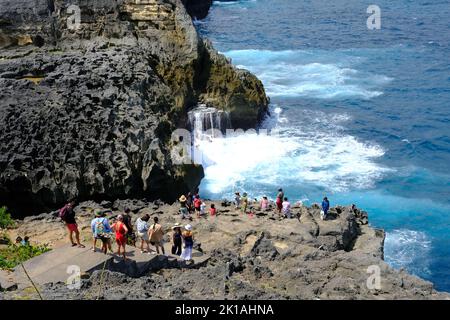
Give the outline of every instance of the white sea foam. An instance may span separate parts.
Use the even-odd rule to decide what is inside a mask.
[[[248,134],[209,141],[201,141],[199,147],[205,159],[205,178],[202,184],[210,193],[221,194],[229,192],[244,182],[249,182],[253,185],[273,185],[300,184],[305,182],[314,184],[335,192],[361,188],[370,188],[387,170],[373,161],[384,154],[384,150],[378,146],[360,142],[354,137],[340,132],[340,125],[350,118],[346,115],[335,115],[327,118],[320,112],[305,111],[305,117],[311,117],[310,126],[289,127],[288,119],[284,117],[281,108],[277,107],[273,112],[274,116],[269,120],[276,123],[274,130],[279,130],[277,135],[265,134]]]
[[[268,95],[272,97],[308,97],[324,99],[339,99],[353,97],[364,99],[370,99],[383,94],[381,88],[392,80],[387,76],[358,71],[354,65],[361,63],[361,59],[355,56],[335,55],[321,52],[301,51],[294,51],[290,50],[284,51],[252,50],[235,50],[224,53],[229,57],[241,68],[246,68],[253,72],[263,81]]]
[[[430,274],[430,252],[432,248],[432,243],[430,238],[424,232],[405,229],[399,229],[387,232],[386,237],[384,251],[385,249],[385,261],[395,268],[404,268],[410,272],[419,275],[423,275]]]

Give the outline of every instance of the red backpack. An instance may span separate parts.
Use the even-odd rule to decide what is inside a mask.
[[[59,210],[59,216],[61,219],[61,220],[65,221],[67,212],[68,210],[68,205],[67,203],[64,207]]]

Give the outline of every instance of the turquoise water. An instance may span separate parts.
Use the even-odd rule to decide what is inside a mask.
[[[326,194],[333,204],[355,204],[369,212],[371,225],[385,229],[387,233],[385,252],[386,261],[396,268],[403,268],[433,282],[437,289],[450,291],[450,23],[450,1],[376,1],[381,10],[381,30],[368,30],[366,25],[368,1],[332,1],[249,0],[223,3],[215,2],[208,17],[196,23],[199,32],[213,41],[215,47],[232,59],[234,64],[251,70],[262,80],[271,99],[271,115],[261,127],[278,134],[248,135],[205,142],[201,147],[205,157],[206,176],[201,185],[202,195],[213,198],[231,197],[235,190],[246,190],[253,198],[265,194],[274,199],[277,188],[283,187],[291,201],[318,202]]]

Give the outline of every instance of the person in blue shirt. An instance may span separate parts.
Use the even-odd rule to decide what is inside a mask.
[[[105,216],[105,212],[97,211],[96,216],[91,222],[91,228],[93,235],[93,246],[92,251],[96,251],[96,243],[99,238],[102,242],[102,252],[107,253],[108,247],[112,253],[111,240],[111,235],[112,231],[108,220]]]
[[[324,213],[324,219],[326,219],[328,211],[330,207],[330,205],[329,201],[327,197],[324,197],[322,203],[322,210]]]

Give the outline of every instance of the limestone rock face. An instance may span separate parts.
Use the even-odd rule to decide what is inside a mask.
[[[194,165],[175,165],[171,158],[171,134],[176,128],[186,127],[188,109],[200,103],[208,103],[231,112],[233,122],[244,127],[254,127],[266,113],[268,102],[261,82],[248,72],[237,70],[209,44],[199,37],[181,0],[107,0],[95,1],[35,0],[0,0],[0,122],[2,129],[0,136],[0,203],[7,205],[18,215],[36,213],[59,206],[69,198],[90,199],[106,199],[131,197],[161,198],[168,201],[174,200],[181,192],[197,187],[203,175],[203,167]]]

